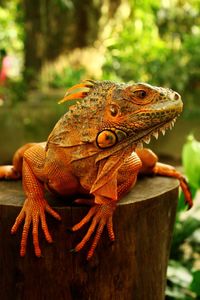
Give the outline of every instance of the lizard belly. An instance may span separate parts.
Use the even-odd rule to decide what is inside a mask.
[[[61,195],[72,195],[80,192],[81,189],[80,184],[76,177],[68,174],[63,178],[49,178],[47,182],[45,184],[46,188],[52,192],[54,192]]]

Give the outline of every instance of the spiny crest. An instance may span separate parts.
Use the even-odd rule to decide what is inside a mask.
[[[84,80],[84,81],[69,88],[64,96],[65,97],[58,102],[60,104],[71,100],[87,98],[88,94],[92,92],[92,96],[93,100],[97,99],[100,100],[100,98],[104,98],[106,95],[108,91],[112,86],[116,85],[116,83],[109,81],[102,81],[88,80]]]
[[[61,99],[58,103],[60,104],[65,102],[68,101],[75,99],[81,99],[85,97],[90,90],[90,88],[94,86],[94,81],[90,80],[87,80],[75,85],[68,89],[63,99]]]

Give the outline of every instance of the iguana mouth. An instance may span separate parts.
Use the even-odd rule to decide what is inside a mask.
[[[134,139],[134,136],[131,135],[119,143],[109,148],[105,149],[103,149],[103,151],[99,153],[97,158],[96,161],[97,162],[109,156],[110,156],[110,150],[112,147],[112,153],[115,153],[123,149],[125,150],[131,146],[133,152],[135,148],[142,148],[143,146],[143,142],[149,144],[152,136],[153,136],[157,139],[161,132],[164,136],[167,129],[172,129],[175,123],[178,116],[176,116],[169,121],[162,124],[155,125],[155,126],[148,130],[148,128],[142,136],[142,132],[139,137]]]
[[[163,125],[160,125],[160,124],[156,126],[151,128],[151,131],[146,134],[137,141],[137,140],[133,143],[137,144],[136,148],[143,148],[143,142],[146,142],[144,143],[149,144],[153,135],[157,140],[161,132],[164,137],[166,130],[170,129],[171,130],[174,126],[175,123],[177,119],[177,117],[174,118],[166,123],[163,123]]]

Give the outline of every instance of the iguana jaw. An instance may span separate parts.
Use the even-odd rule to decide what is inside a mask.
[[[144,142],[149,145],[152,136],[154,136],[157,140],[160,132],[161,133],[165,136],[165,132],[167,129],[171,129],[173,128],[177,118],[181,113],[183,108],[183,104],[181,98],[174,103],[168,107],[166,108],[159,109],[155,109],[155,111],[156,117],[160,118],[161,123],[153,124],[155,119],[152,119],[152,126],[143,130],[141,130],[141,135],[139,132],[140,138],[135,141],[137,145],[137,147],[141,147],[143,142]],[[165,121],[165,114],[163,118],[162,119],[160,113],[161,113],[165,112],[168,116]]]
[[[154,127],[149,128],[144,131],[142,131],[139,133],[137,133],[137,138],[135,135],[131,135],[124,140],[112,147],[104,150],[98,154],[96,161],[97,162],[111,155],[112,152],[112,154],[117,152],[123,149],[130,149],[131,152],[135,150],[137,148],[142,148],[143,146],[143,142],[149,144],[152,136],[153,136],[157,139],[160,132],[164,135],[166,130],[168,129],[172,129],[175,123],[178,116],[177,116],[173,118],[172,119],[154,126]]]
[[[96,142],[97,146],[102,149],[107,153],[108,149],[112,154],[119,150],[129,147],[133,150],[137,147],[141,148],[143,142],[149,144],[152,136],[158,139],[159,133],[165,134],[165,130],[172,129],[178,116],[179,116],[182,111],[183,105],[181,99],[180,99],[171,104],[168,102],[161,106],[160,103],[153,104],[149,107],[145,107],[132,112],[127,114],[124,118],[122,123],[116,122],[116,127],[113,123],[108,126],[104,127],[98,134]],[[110,142],[106,143],[107,139]]]
[[[167,129],[172,129],[176,121],[177,117],[175,117],[165,122],[161,123],[151,127],[152,128],[147,128],[147,129],[137,133],[136,135],[130,135],[124,142],[128,142],[129,140],[129,145],[135,145],[135,147],[141,147],[143,142],[144,142],[147,144],[149,144],[152,136],[154,136],[157,140],[159,136],[159,133],[162,133],[164,136]],[[123,144],[123,142],[121,143]]]
[[[174,126],[175,123],[177,119],[177,117],[176,117],[166,123],[160,124],[151,128],[150,130],[145,130],[147,131],[143,132],[144,136],[142,138],[138,138],[140,139],[134,141],[134,145],[135,143],[137,148],[142,148],[143,146],[143,142],[146,142],[144,143],[149,144],[152,136],[158,139],[160,133],[162,133],[162,135],[165,135],[166,130],[170,129],[171,130]]]

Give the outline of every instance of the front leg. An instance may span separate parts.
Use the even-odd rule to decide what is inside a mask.
[[[179,180],[181,189],[182,189],[185,199],[185,203],[189,204],[188,205],[188,209],[189,209],[193,206],[193,202],[191,193],[190,188],[186,179],[181,172],[178,171],[173,167],[169,165],[157,162],[152,170],[152,173],[156,175],[160,175],[165,176],[176,178]]]
[[[113,200],[103,197],[99,196],[95,196],[95,203],[89,211],[87,215],[77,224],[72,227],[72,231],[77,231],[90,221],[91,221],[90,227],[89,228],[86,234],[83,238],[79,244],[77,244],[73,251],[77,252],[81,250],[89,240],[95,231],[95,235],[92,244],[88,253],[87,258],[88,260],[92,257],[100,238],[103,231],[104,227],[107,227],[108,232],[110,240],[113,241],[115,240],[115,237],[113,229],[113,214],[116,208],[116,201],[111,201]]]
[[[99,241],[102,233],[105,227],[107,228],[108,234],[111,241],[115,241],[115,236],[113,228],[113,214],[117,206],[117,202],[125,193],[129,191],[136,181],[138,172],[141,166],[141,162],[138,156],[134,153],[124,161],[119,168],[108,182],[100,188],[94,193],[94,197],[95,197],[93,206],[90,209],[88,213],[79,223],[72,227],[72,231],[76,231],[83,227],[86,224],[91,221],[90,226],[86,234],[81,241],[72,251],[77,252],[81,250],[89,240],[95,231],[95,235],[93,241],[87,256],[88,261],[92,257]]]
[[[24,221],[24,225],[22,234],[20,255],[25,257],[27,244],[28,235],[31,224],[32,224],[32,232],[35,255],[40,258],[41,254],[41,250],[39,244],[38,233],[38,228],[40,221],[46,240],[50,243],[52,242],[52,238],[49,232],[46,221],[45,211],[52,215],[54,217],[59,220],[61,219],[58,213],[57,213],[49,206],[47,202],[44,198],[44,189],[43,185],[36,177],[33,171],[31,166],[34,161],[33,157],[32,155],[36,154],[36,162],[38,163],[39,159],[42,155],[43,149],[38,146],[34,149],[30,149],[24,157],[23,162],[23,168],[22,172],[23,180],[23,185],[26,196],[26,199],[22,209],[17,218],[11,230],[12,234],[16,233],[21,223]],[[32,160],[30,160],[30,156]]]
[[[185,198],[185,202],[187,203],[189,208],[191,208],[193,204],[193,202],[191,192],[188,183],[186,179],[181,172],[178,171],[172,166],[158,162],[158,159],[154,152],[153,152],[149,149],[146,148],[142,149],[137,149],[136,151],[142,162],[142,167],[140,171],[141,174],[158,175],[164,176],[171,177],[178,179],[180,183],[180,186],[183,192]]]

